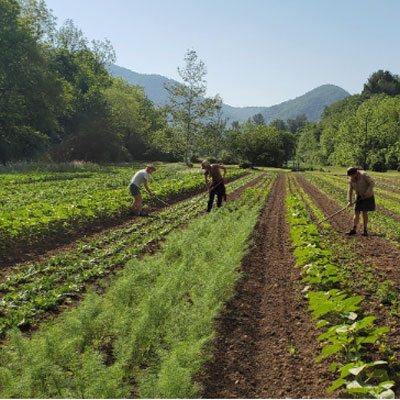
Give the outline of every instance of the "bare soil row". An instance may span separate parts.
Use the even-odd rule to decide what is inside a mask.
[[[285,176],[281,175],[274,184],[253,236],[253,242],[248,255],[243,259],[242,266],[243,275],[235,289],[236,295],[229,303],[218,321],[218,335],[214,342],[214,356],[209,362],[199,380],[204,386],[203,398],[324,398],[329,397],[325,391],[333,379],[326,362],[316,364],[314,360],[320,352],[315,325],[307,311],[307,300],[300,294],[299,287],[300,275],[293,258],[285,207]]]
[[[307,311],[308,303],[301,293],[300,272],[295,266],[289,235],[289,227],[286,221],[285,196],[285,178],[282,174],[273,186],[253,236],[249,253],[242,261],[242,277],[236,285],[234,296],[217,322],[218,332],[213,344],[214,354],[198,380],[204,387],[203,398],[330,398],[341,395],[337,393],[328,394],[326,390],[336,378],[328,369],[330,364],[327,360],[315,364],[315,358],[321,353],[314,322]],[[344,234],[351,226],[353,216],[349,213],[343,213],[331,220],[332,228],[347,241],[361,263],[374,266],[377,280],[389,279],[400,288],[400,250],[383,238],[373,233],[368,237],[357,236],[352,239]],[[312,200],[327,216],[342,208],[298,174],[295,178]],[[381,323],[392,321],[391,331],[387,340],[398,358],[400,332],[387,312],[382,310]],[[376,309],[370,310],[379,314],[381,308],[372,297],[366,301]]]

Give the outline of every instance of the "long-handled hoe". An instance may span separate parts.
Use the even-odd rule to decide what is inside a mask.
[[[216,184],[212,186],[204,193],[197,199],[191,204],[190,204],[188,208],[184,209],[186,213],[192,210],[197,204],[198,203],[204,199],[208,194],[222,183],[225,181],[221,181]]]
[[[165,207],[169,207],[171,205],[167,203],[163,200],[157,196],[153,194],[153,198],[154,197],[159,201],[165,205]]]
[[[206,192],[199,198],[186,209],[186,213],[187,212],[193,208],[199,201],[203,200],[203,199],[209,192],[213,190],[223,182],[222,180],[215,185],[209,188],[210,189]],[[165,207],[169,207],[172,205],[167,203],[166,202],[157,196],[153,194],[154,199],[155,198],[162,203],[163,203]]]
[[[330,215],[324,219],[318,222],[317,225],[321,224],[321,223],[326,221],[333,217],[334,216],[342,212],[348,208],[349,206],[346,205],[345,207],[341,209]]]

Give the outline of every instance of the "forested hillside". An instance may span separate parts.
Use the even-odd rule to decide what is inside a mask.
[[[244,122],[256,114],[262,114],[267,124],[275,119],[280,119],[284,120],[296,118],[299,114],[304,114],[309,121],[317,121],[321,119],[321,115],[325,107],[350,95],[346,90],[334,85],[326,84],[312,90],[294,99],[269,107],[256,106],[246,107],[235,107],[225,104],[222,105],[223,116],[231,122],[235,121]],[[129,83],[143,87],[146,94],[155,104],[164,105],[168,102],[168,94],[164,86],[177,82],[162,76],[151,74],[140,74],[113,64],[107,66],[112,76],[124,78]],[[266,101],[268,98],[268,93],[266,93]]]

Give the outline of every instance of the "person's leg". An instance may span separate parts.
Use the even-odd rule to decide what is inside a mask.
[[[359,222],[360,212],[361,211],[355,211],[355,213],[353,219],[353,229],[357,230],[356,229],[357,227]]]
[[[369,233],[367,233],[368,231],[368,213],[367,211],[363,211],[363,223],[364,233],[362,234],[366,235]]]
[[[134,195],[134,200],[131,206],[132,211],[138,214],[140,214],[142,211],[143,204],[142,203],[142,199],[141,195],[136,195],[135,197]]]
[[[356,210],[354,214],[353,221],[353,227],[348,233],[347,231],[347,235],[355,235],[357,230],[357,226],[359,221],[360,211],[358,211]]]
[[[214,200],[215,194],[215,192],[213,191],[209,193],[209,199],[208,203],[207,212],[210,212],[212,208]]]
[[[223,193],[218,193],[217,196],[217,206],[218,208],[222,206],[223,197]]]
[[[223,198],[223,200],[226,202],[227,201],[226,188],[223,182],[222,187],[221,194]]]

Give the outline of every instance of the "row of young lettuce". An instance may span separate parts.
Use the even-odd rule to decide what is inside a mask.
[[[152,398],[197,397],[201,390],[193,379],[209,356],[208,346],[214,333],[213,321],[233,293],[232,289],[240,274],[240,262],[249,245],[249,238],[277,174],[267,172],[237,199],[216,212],[194,219],[204,209],[205,197],[201,195],[182,202],[147,219],[137,220],[131,225],[111,230],[97,239],[82,239],[74,249],[41,262],[20,264],[0,285],[1,301],[0,327],[4,338],[0,352],[0,397],[30,398],[35,397],[94,397],[125,398],[130,396]],[[355,263],[351,248],[331,227],[329,223],[315,224],[325,216],[294,176],[288,173],[286,205],[296,263],[303,273],[303,294],[309,299],[309,308],[321,333],[322,353],[316,356],[316,361],[329,357],[332,361],[330,369],[338,375],[327,391],[343,390],[347,397],[395,398],[394,390],[399,383],[399,367],[386,336],[395,318],[400,316],[400,297],[393,292],[390,281],[377,282],[376,277],[367,266]],[[342,177],[308,172],[302,176],[341,206],[346,203],[346,183]],[[394,219],[380,209],[371,218],[374,229],[379,229],[396,245],[400,236]],[[76,298],[83,299],[74,307],[50,321],[41,323],[30,337],[25,337],[18,328],[34,324],[63,303],[74,302]],[[395,213],[396,198],[400,191],[397,180],[378,180],[377,191],[378,201],[387,200]],[[155,255],[138,260],[137,256],[145,249],[162,238],[166,240]],[[253,180],[260,173],[251,173],[228,184],[231,192]],[[385,307],[385,318],[374,313],[371,303],[379,296]],[[102,293],[91,292],[81,295],[94,280]],[[357,288],[369,286],[372,296],[365,296],[365,291]],[[117,272],[112,279],[103,279],[112,271]],[[161,175],[152,185],[164,180]],[[187,223],[181,231],[174,228]]]
[[[4,175],[0,176],[0,205],[1,209],[0,222],[0,257],[5,256],[14,248],[38,245],[53,238],[58,235],[67,235],[76,230],[85,228],[88,224],[103,222],[128,213],[132,198],[128,190],[128,185],[135,170],[131,167],[109,167],[96,172],[37,174]],[[178,167],[165,167],[158,171],[152,176],[151,187],[154,194],[163,201],[168,201],[204,190],[204,178],[198,169],[189,169]],[[148,198],[147,192],[143,195],[146,204],[155,205],[163,205],[156,197]],[[243,175],[245,171],[231,168],[228,175],[230,179]]]
[[[104,284],[101,294],[89,292],[77,306],[49,322],[43,322],[30,338],[24,337],[16,326],[9,331],[0,351],[0,396],[4,398],[60,397],[125,398],[131,395],[143,397],[194,397],[199,389],[192,379],[206,359],[204,349],[213,336],[214,320],[232,293],[232,287],[240,275],[238,268],[248,246],[248,240],[276,175],[262,174],[257,180],[253,173],[227,184],[230,192],[253,180],[253,185],[245,190],[237,200],[228,203],[221,209],[197,219],[192,218],[204,209],[206,199],[204,195],[190,199],[120,231],[116,230],[102,238],[101,242],[83,242],[74,252],[49,260],[47,264],[23,265],[19,273],[14,274],[4,281],[2,289],[6,293],[9,315],[16,309],[36,309],[37,315],[26,316],[33,319],[45,309],[33,302],[45,293],[54,298],[52,291],[67,288],[66,296],[71,296],[72,285],[85,286],[92,277],[85,276],[87,270],[98,276],[125,264],[113,279]],[[158,252],[138,260],[137,255],[153,241],[158,241],[170,231]],[[7,327],[15,325],[21,316],[7,320]],[[178,230],[173,228],[188,222],[185,229]],[[25,306],[23,297],[30,291]],[[13,295],[16,299],[12,307]]]

